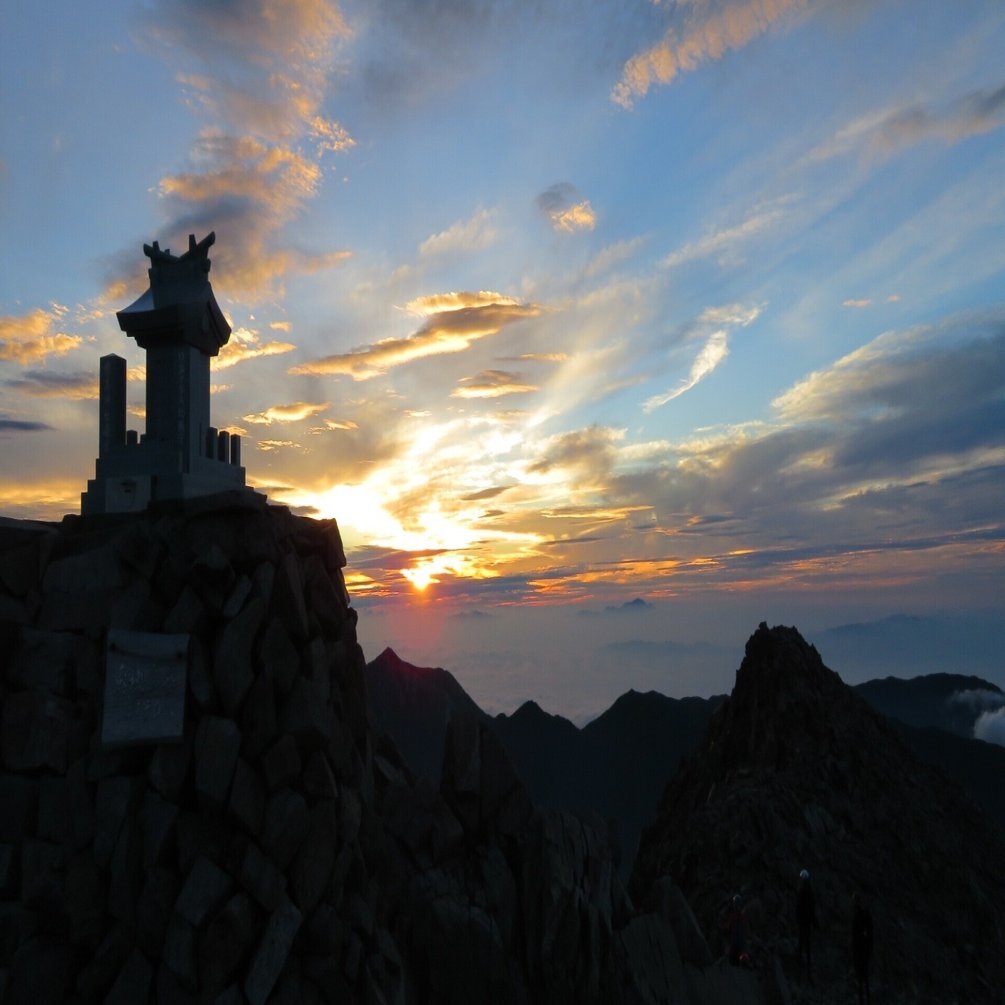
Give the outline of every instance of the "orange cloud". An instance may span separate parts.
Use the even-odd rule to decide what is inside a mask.
[[[311,433],[329,431],[350,431],[357,430],[359,427],[357,423],[351,420],[341,420],[325,419],[323,425],[319,427],[315,427],[311,429]]]
[[[0,316],[0,360],[26,365],[38,363],[51,356],[61,356],[81,345],[83,340],[80,336],[70,335],[54,329],[60,320],[62,312],[37,309],[22,316]]]
[[[240,327],[234,331],[229,342],[223,346],[214,362],[214,369],[218,370],[227,368],[250,359],[287,353],[296,348],[295,344],[280,341],[262,342],[256,332]]]
[[[314,416],[330,408],[331,402],[316,403],[296,402],[290,404],[273,406],[260,413],[254,413],[243,416],[244,421],[254,424],[270,425],[275,422],[287,423],[300,421]]]
[[[289,440],[281,440],[265,439],[257,442],[257,448],[261,451],[266,452],[270,452],[285,448],[296,448],[297,444],[293,441]]]
[[[320,116],[316,115],[309,118],[310,135],[316,140],[319,152],[342,152],[355,146],[356,142],[340,124],[334,121],[325,119]]]
[[[406,304],[405,309],[411,313],[421,316],[425,316],[468,308],[499,305],[517,305],[520,301],[492,291],[454,291],[416,298]]]
[[[337,142],[338,132],[319,115],[335,44],[351,35],[337,5],[329,0],[252,0],[240,4],[158,4],[156,14],[147,21],[147,32],[160,52],[180,51],[194,61],[198,69],[180,72],[177,79],[189,89],[190,102],[209,115],[272,138],[282,138],[308,131],[320,141]]]
[[[483,302],[490,294],[465,294],[451,293],[413,301],[408,307],[417,314],[431,311],[431,302],[449,306],[439,306],[439,312],[429,314],[428,320],[416,333],[405,338],[390,338],[346,353],[326,357],[291,368],[289,372],[296,375],[347,375],[360,382],[385,373],[388,369],[434,355],[463,352],[475,341],[497,334],[505,325],[541,314],[540,306],[519,304],[509,298],[502,298],[498,301]],[[462,306],[470,298],[479,306]]]
[[[741,48],[766,31],[776,22],[786,16],[807,8],[809,0],[732,0],[720,8],[710,10],[706,4],[699,5],[680,34],[671,27],[658,44],[632,57],[624,66],[621,78],[611,93],[611,99],[626,108],[631,108],[635,100],[645,96],[654,84],[668,85],[681,72],[691,72],[706,62],[719,59],[728,51]]]
[[[526,393],[538,390],[536,385],[521,383],[521,375],[499,370],[486,370],[473,377],[461,378],[460,385],[451,393],[451,397],[468,399],[481,398],[494,398],[511,394]]]
[[[189,170],[162,178],[159,192],[175,225],[165,229],[172,238],[215,228],[221,239],[214,258],[221,291],[234,298],[282,294],[285,275],[332,268],[348,256],[345,250],[311,252],[281,246],[280,230],[302,212],[321,184],[323,157],[348,151],[355,143],[343,126],[322,114],[337,46],[351,35],[334,0],[252,0],[238,4],[176,4],[155,0],[143,26],[152,48],[170,60],[189,106],[201,114],[208,123],[191,149]],[[120,280],[133,259],[132,252],[109,282],[105,294],[119,300]]]
[[[0,510],[5,516],[17,519],[42,520],[58,520],[65,514],[79,511],[81,486],[78,480],[51,479],[37,482],[0,483]]]
[[[558,352],[554,353],[528,353],[520,355],[514,358],[521,361],[552,362],[563,362],[569,359],[568,354],[563,352]]]
[[[538,209],[548,218],[554,230],[566,233],[571,233],[581,230],[592,230],[596,222],[596,215],[588,199],[580,199],[580,194],[574,186],[565,181],[554,185],[538,196],[536,202]]]

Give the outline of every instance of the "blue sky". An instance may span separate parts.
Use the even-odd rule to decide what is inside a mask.
[[[1005,11],[1000,3],[786,0],[621,0],[617,2],[224,0],[15,6],[0,13],[0,512],[53,519],[76,508],[95,455],[97,357],[112,350],[128,357],[134,425],[143,428],[142,354],[119,333],[113,314],[146,288],[144,241],[182,249],[189,233],[216,232],[211,280],[235,332],[214,370],[214,421],[243,435],[249,480],[277,502],[340,520],[367,656],[392,643],[407,660],[445,664],[494,708],[528,696],[582,718],[631,685],[702,694],[726,688],[746,637],[761,619],[794,623],[809,633],[901,615],[971,624],[975,643],[954,668],[924,660],[926,646],[895,671],[972,668],[1005,683],[987,645],[1004,641],[1002,487],[1005,443]],[[841,652],[849,679],[871,661]]]

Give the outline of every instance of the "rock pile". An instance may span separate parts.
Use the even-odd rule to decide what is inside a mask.
[[[2,886],[0,958],[8,1001],[222,1001],[311,1000],[305,987],[322,979],[350,994],[370,984],[393,993],[403,966],[381,918],[347,892],[366,889],[370,872],[364,847],[373,816],[373,772],[359,647],[341,574],[344,558],[335,523],[311,523],[237,494],[231,498],[167,506],[142,518],[67,518],[58,529],[7,524],[0,535],[3,695],[0,786]],[[190,637],[183,736],[177,742],[104,750],[101,744],[106,636],[109,628]]]
[[[160,505],[140,516],[67,517],[60,526],[0,522],[0,995],[5,1002],[214,1003],[316,1002],[757,1001],[749,975],[710,966],[700,931],[673,884],[660,883],[649,914],[638,915],[621,884],[600,831],[568,815],[536,811],[495,741],[477,722],[452,721],[440,787],[415,781],[390,741],[376,734],[368,717],[362,656],[341,571],[345,561],[335,522],[305,520],[244,494]],[[113,638],[125,631],[178,640],[184,663],[183,724],[176,739],[106,748],[109,710],[105,702]],[[140,664],[126,664],[124,687],[148,677]],[[139,734],[157,709],[136,700]]]
[[[875,927],[873,992],[885,1002],[995,1002],[1005,986],[1005,924],[1000,906],[1005,902],[1005,844],[986,818],[947,778],[912,758],[893,727],[848,688],[795,629],[762,625],[749,640],[732,695],[712,719],[703,745],[669,783],[656,823],[644,834],[631,888],[641,898],[657,877],[672,876],[688,898],[704,930],[720,944],[724,908],[736,892],[743,896],[754,963],[767,970],[779,959],[802,1002],[843,1002],[852,998],[850,947],[852,893],[859,892],[870,907]],[[814,934],[814,982],[801,978],[797,954],[795,908],[797,877],[802,867],[810,870],[821,930]]]

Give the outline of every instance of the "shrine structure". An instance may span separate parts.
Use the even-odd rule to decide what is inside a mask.
[[[210,360],[229,339],[231,329],[215,299],[208,275],[211,265],[207,252],[216,239],[212,232],[199,243],[190,234],[188,251],[176,257],[155,242],[143,248],[150,261],[148,290],[132,304],[116,314],[120,328],[146,351],[146,432],[141,436],[126,427],[126,360],[112,353],[100,359],[99,451],[95,476],[82,494],[81,511],[83,515],[142,511],[153,501],[186,498],[245,488],[245,470],[241,465],[241,438],[210,424]]]

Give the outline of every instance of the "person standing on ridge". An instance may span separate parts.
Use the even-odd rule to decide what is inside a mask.
[[[818,927],[815,909],[815,900],[809,873],[806,869],[801,869],[799,876],[799,885],[796,904],[796,915],[798,934],[798,950],[801,970],[810,984],[813,985],[812,962],[812,929]]]
[[[857,891],[853,896],[852,938],[852,954],[857,984],[859,1005],[866,1005],[870,1002],[869,967],[873,942],[873,928],[871,914],[862,901]]]

